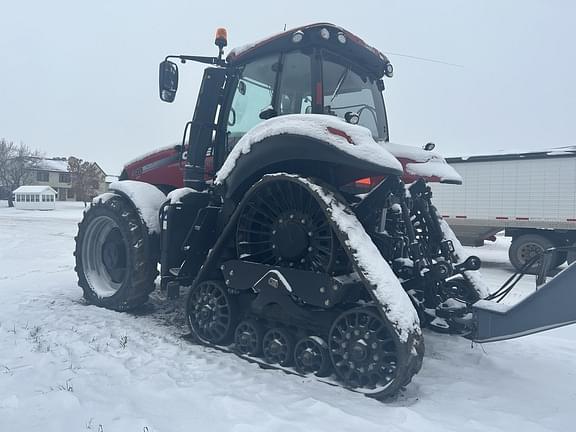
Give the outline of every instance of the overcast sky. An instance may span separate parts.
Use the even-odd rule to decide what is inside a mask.
[[[189,64],[180,68],[181,82],[175,104],[165,104],[158,99],[158,64],[166,54],[215,55],[214,30],[221,25],[227,28],[230,47],[244,44],[290,27],[324,20],[343,26],[382,51],[435,59],[463,66],[457,67],[389,55],[395,69],[395,77],[387,80],[385,91],[392,141],[417,146],[433,140],[440,152],[450,155],[476,154],[502,150],[531,150],[576,144],[574,133],[576,121],[576,48],[576,2],[569,0],[512,0],[460,1],[452,0],[310,1],[218,1],[168,0],[156,1],[0,0],[0,137],[23,142],[49,156],[76,156],[99,163],[109,174],[118,174],[124,162],[152,149],[180,141],[185,122],[191,118],[202,71],[200,64]]]

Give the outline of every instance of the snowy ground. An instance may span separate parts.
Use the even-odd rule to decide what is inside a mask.
[[[56,211],[43,212],[8,209],[0,202],[0,432],[41,431],[166,432],[189,431],[443,431],[570,431],[576,422],[576,326],[506,342],[472,346],[466,339],[425,332],[426,352],[422,371],[396,400],[383,404],[338,388],[274,371],[264,371],[235,357],[190,344],[180,336],[186,332],[179,304],[154,297],[146,311],[137,315],[112,312],[84,304],[73,269],[73,241],[83,204],[59,203]],[[484,275],[492,286],[500,285],[511,272],[506,256],[507,239],[499,238],[498,243],[474,251],[485,261]],[[511,302],[533,289],[533,280],[525,281]]]

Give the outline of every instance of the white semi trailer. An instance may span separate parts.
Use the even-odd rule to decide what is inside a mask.
[[[434,202],[440,213],[449,224],[463,244],[471,246],[482,246],[485,240],[493,239],[495,234],[501,231],[513,239],[508,253],[510,261],[518,270],[538,252],[556,246],[576,245],[576,145],[542,152],[447,158],[447,162],[463,176],[463,186],[433,184]],[[561,265],[567,258],[569,262],[576,260],[575,254],[557,253],[553,261],[556,266]]]

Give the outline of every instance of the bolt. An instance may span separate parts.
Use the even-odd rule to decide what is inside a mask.
[[[310,230],[308,233],[309,238],[310,236],[311,238],[313,234]]]
[[[276,245],[274,243],[272,246],[272,249],[276,249]]]
[[[379,359],[379,357],[376,353],[373,357],[374,362],[375,361],[378,361]]]
[[[339,289],[338,285],[334,284],[336,285],[332,285],[334,286],[332,287],[334,291],[337,291]]]
[[[307,248],[308,252],[312,252],[313,248],[310,246]]]
[[[303,257],[300,261],[301,263],[305,263],[305,259]]]
[[[324,287],[320,287],[320,292],[323,293],[325,292],[325,288]]]
[[[305,219],[301,219],[301,223],[304,224],[306,223]]]
[[[344,353],[343,355],[343,359],[347,360],[348,358],[348,353]]]
[[[229,273],[230,276],[233,276],[234,275],[234,271],[232,270],[230,270]]]
[[[324,306],[329,306],[330,304],[330,300],[326,299],[328,300],[325,300],[324,304],[326,305]]]
[[[355,331],[354,329],[354,334],[357,336],[361,335],[360,334],[360,330],[356,329]]]
[[[272,233],[273,235],[276,234],[276,230],[272,230]]]
[[[294,219],[294,214],[290,214],[290,219]]]
[[[220,268],[223,272],[225,270],[225,266],[223,265],[221,265]]]
[[[373,342],[371,346],[372,348],[373,349],[377,349],[378,345],[375,341],[374,344]]]
[[[281,225],[283,223],[283,219],[279,219],[278,223],[279,222]]]
[[[225,281],[226,285],[230,285],[230,280],[228,279]]]

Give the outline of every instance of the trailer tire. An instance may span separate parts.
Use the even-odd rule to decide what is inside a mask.
[[[567,261],[568,265],[569,265],[576,261],[576,251],[572,251],[567,253]],[[576,247],[576,243],[575,243],[571,246]]]
[[[105,200],[101,199],[89,207],[79,225],[75,251],[76,264],[75,269],[78,276],[78,285],[82,288],[84,297],[90,304],[118,311],[124,311],[136,308],[146,302],[150,293],[156,288],[154,282],[157,275],[158,247],[156,236],[149,234],[146,225],[141,219],[136,208],[121,196],[114,194]]]
[[[554,247],[555,245],[552,241],[543,235],[535,234],[525,234],[514,238],[509,249],[509,259],[511,263],[517,271],[521,270],[528,260],[535,256],[535,254],[540,253],[547,249]],[[538,271],[539,261],[528,269],[527,273],[535,273]],[[552,262],[554,267],[561,264],[558,257],[555,255]]]

